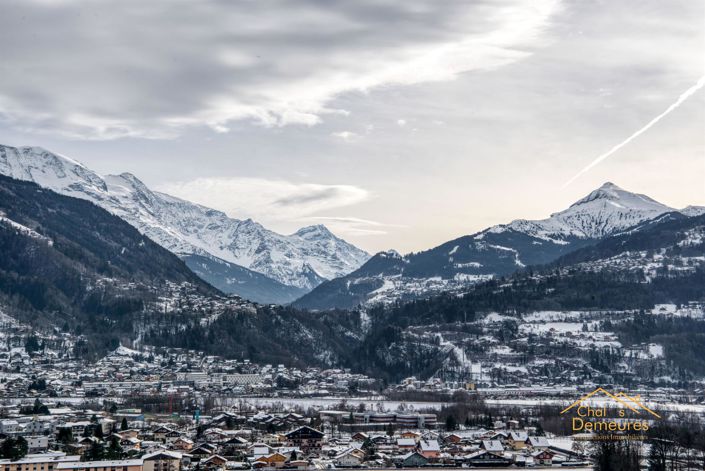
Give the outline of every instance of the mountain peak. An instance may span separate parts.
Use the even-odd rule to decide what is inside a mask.
[[[401,259],[403,258],[401,254],[397,251],[394,249],[390,249],[388,250],[379,252],[377,255],[380,257],[385,258],[392,258]]]
[[[612,182],[608,181],[601,185],[599,189],[610,190],[622,190],[622,188]]]
[[[52,190],[60,192],[64,190],[73,196],[82,193],[93,193],[105,191],[105,183],[100,175],[90,170],[83,164],[66,156],[48,151],[44,148],[33,146],[15,147],[0,145],[0,174],[20,180],[33,182]]]
[[[672,209],[662,204],[643,194],[633,193],[623,189],[612,182],[606,182],[597,189],[593,191],[586,196],[572,204],[569,209],[584,205],[601,200],[608,200],[612,206],[619,208],[646,209],[657,209],[664,212]],[[552,216],[564,213],[565,211],[553,214]]]
[[[320,224],[315,224],[317,225],[313,225],[302,227],[293,234],[300,237],[309,239],[313,237],[335,237],[333,233],[324,225]]]

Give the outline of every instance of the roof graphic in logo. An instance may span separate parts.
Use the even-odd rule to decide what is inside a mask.
[[[639,395],[632,397],[623,392],[613,394],[599,386],[598,388],[587,394],[586,394],[566,408],[560,413],[563,414],[574,408],[579,406],[590,398],[600,393],[611,399],[622,407],[629,409],[637,414],[641,414],[642,412],[646,412],[657,418],[661,418],[661,416],[643,404]]]

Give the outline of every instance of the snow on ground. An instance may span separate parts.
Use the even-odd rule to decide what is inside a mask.
[[[498,313],[494,312],[484,317],[481,322],[484,323],[500,323],[506,321],[511,321],[516,322],[517,318],[509,316],[502,315]]]

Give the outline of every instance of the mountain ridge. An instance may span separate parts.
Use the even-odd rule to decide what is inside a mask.
[[[341,276],[359,267],[370,256],[366,252],[339,238],[327,229],[322,230],[320,225],[305,227],[290,235],[278,234],[249,219],[241,220],[231,218],[223,212],[150,189],[134,175],[128,172],[103,177],[82,164],[68,157],[53,153],[38,147],[13,147],[0,145],[0,173],[16,179],[35,182],[41,186],[66,195],[89,200],[127,221],[148,237],[179,256],[197,255],[210,258],[214,262],[222,260],[261,274],[283,285],[305,290],[310,290],[324,280]]]
[[[607,237],[624,231],[631,227],[675,210],[645,195],[628,192],[609,181],[563,210],[553,213],[548,218],[541,220],[516,219],[507,224],[495,225],[473,234],[459,237],[425,251],[391,257],[386,251],[376,254],[356,271],[338,279],[325,282],[293,303],[296,307],[314,309],[350,308],[363,305],[413,299],[448,291],[460,290],[471,284],[493,277],[507,275],[525,267],[549,263],[570,252],[595,243]],[[698,208],[687,210],[696,214]]]

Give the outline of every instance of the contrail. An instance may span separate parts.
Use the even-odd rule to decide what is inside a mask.
[[[562,188],[565,188],[582,175],[606,159],[613,154],[649,129],[667,115],[678,107],[691,96],[705,85],[705,75],[700,78],[696,84],[681,94],[676,101],[672,104],[664,111],[653,119],[643,127],[634,133],[626,139],[599,156],[564,184]]]

